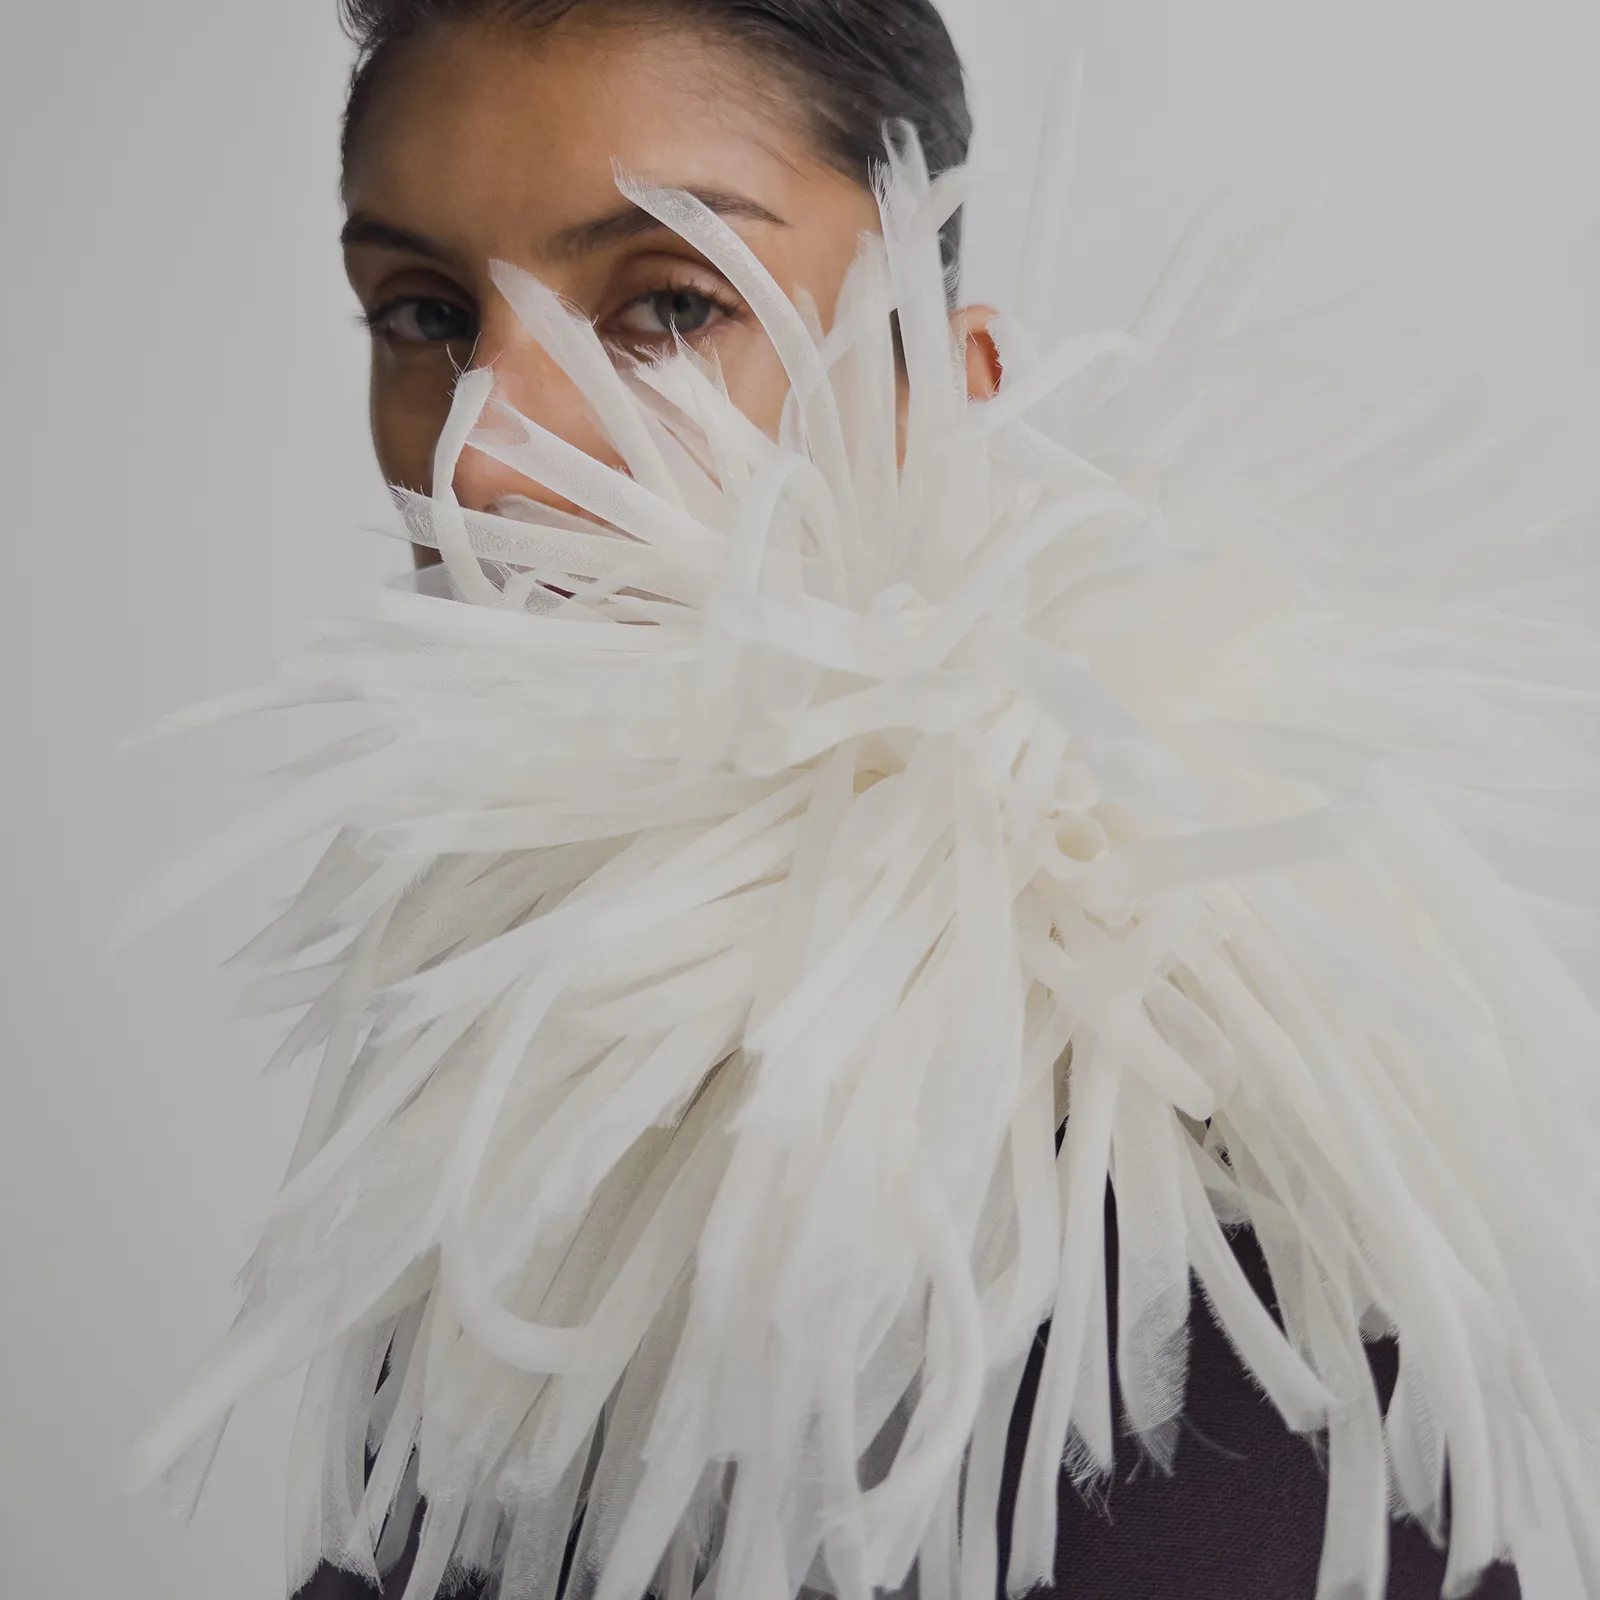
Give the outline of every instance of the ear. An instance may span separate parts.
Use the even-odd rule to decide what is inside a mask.
[[[997,314],[993,307],[979,305],[961,308],[952,315],[952,325],[958,336],[965,335],[965,363],[968,397],[974,400],[991,398],[998,390],[1002,374],[997,348],[989,330],[989,325]]]

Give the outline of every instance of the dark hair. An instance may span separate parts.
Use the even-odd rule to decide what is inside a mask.
[[[386,61],[400,44],[436,26],[480,17],[538,28],[580,12],[594,13],[594,20],[689,21],[758,55],[799,92],[795,98],[812,124],[820,152],[833,166],[865,183],[884,154],[885,124],[903,120],[915,128],[933,174],[961,165],[966,157],[972,128],[960,59],[932,0],[339,0],[342,25],[358,47],[343,123],[342,156],[348,164],[353,139]],[[944,228],[943,251],[951,275],[959,255],[960,211]]]

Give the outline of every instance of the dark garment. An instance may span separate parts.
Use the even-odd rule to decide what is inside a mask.
[[[1314,1600],[1327,1488],[1325,1473],[1307,1439],[1290,1433],[1241,1366],[1196,1289],[1191,1304],[1190,1375],[1174,1473],[1167,1477],[1146,1463],[1122,1469],[1104,1492],[1104,1506],[1091,1506],[1064,1479],[1061,1492],[1055,1584],[1032,1591],[1029,1600]],[[1440,1600],[1446,1558],[1414,1523],[1392,1524],[1388,1600]],[[1047,1328],[1028,1366],[1013,1417],[1002,1494],[1000,1565],[1002,1582],[1009,1550],[1009,1525]],[[374,1591],[360,1579],[324,1566],[296,1600],[372,1600]],[[1275,1310],[1265,1263],[1252,1235],[1235,1235],[1234,1251],[1264,1303]],[[1385,1404],[1394,1384],[1399,1360],[1392,1340],[1367,1346]],[[1521,1600],[1513,1569],[1498,1566],[1485,1576],[1476,1600]],[[1109,1299],[1115,1305],[1115,1219],[1108,1202],[1107,1257]],[[408,1551],[381,1592],[389,1600],[402,1594],[412,1551]],[[486,1600],[487,1585],[455,1590],[459,1600]]]
[[[1189,1378],[1174,1471],[1167,1477],[1148,1462],[1120,1470],[1097,1509],[1064,1483],[1060,1499],[1055,1584],[1031,1592],[1033,1600],[1313,1600],[1326,1500],[1326,1474],[1307,1439],[1291,1433],[1247,1374],[1195,1288],[1191,1301]],[[1440,1600],[1446,1559],[1414,1522],[1391,1524],[1388,1600]],[[1009,1551],[1008,1527],[1043,1353],[1043,1338],[1028,1366],[1013,1417],[1002,1494],[1001,1573]],[[1235,1254],[1264,1304],[1277,1311],[1265,1262],[1252,1234],[1245,1230],[1232,1238]],[[1396,1381],[1399,1354],[1392,1339],[1367,1345],[1368,1354],[1385,1406]],[[1515,1570],[1497,1565],[1481,1581],[1476,1600],[1520,1600]],[[1115,1216],[1108,1205],[1107,1268],[1109,1299],[1115,1304]],[[1120,1409],[1113,1370],[1113,1415]]]

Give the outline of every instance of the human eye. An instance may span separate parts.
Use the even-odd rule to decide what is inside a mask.
[[[655,287],[633,296],[600,325],[600,332],[613,343],[636,350],[670,349],[677,339],[692,340],[707,336],[740,314],[743,305],[728,291],[702,283],[679,282]]]
[[[474,309],[439,296],[417,294],[392,297],[361,318],[375,338],[382,338],[394,345],[415,347],[474,341],[478,334],[478,319]]]

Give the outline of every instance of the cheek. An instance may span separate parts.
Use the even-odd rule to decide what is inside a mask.
[[[753,326],[741,328],[718,342],[716,352],[731,400],[746,417],[770,437],[776,438],[788,389],[788,380],[777,354],[762,329]]]
[[[449,411],[455,371],[446,359],[411,355],[399,357],[381,345],[373,346],[369,399],[369,414],[375,453],[385,481],[423,493],[430,492],[433,453]]]

